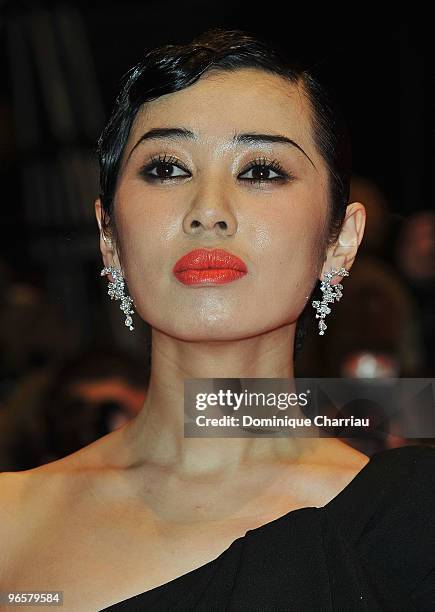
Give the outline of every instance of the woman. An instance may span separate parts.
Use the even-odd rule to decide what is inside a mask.
[[[290,68],[266,45],[239,31],[213,30],[186,46],[168,46],[152,50],[127,76],[113,114],[100,140],[101,190],[95,208],[101,235],[100,244],[111,297],[120,298],[129,334],[135,312],[152,328],[152,369],[146,398],[141,412],[126,425],[64,459],[24,472],[3,474],[1,589],[62,590],[64,610],[343,610],[430,609],[434,601],[434,529],[433,520],[435,450],[425,446],[394,449],[369,457],[334,438],[296,437],[184,438],[183,392],[185,379],[268,378],[293,379],[294,344],[300,348],[303,316],[314,316],[311,300],[316,284],[335,269],[329,293],[351,268],[364,232],[365,208],[359,201],[348,204],[349,160],[346,136],[338,115],[315,79],[303,70]],[[211,260],[218,269],[204,271]],[[224,269],[229,256],[233,270]]]

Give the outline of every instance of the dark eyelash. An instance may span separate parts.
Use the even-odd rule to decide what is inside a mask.
[[[270,169],[282,175],[281,176],[267,179],[258,179],[250,178],[241,180],[246,180],[252,183],[272,182],[283,181],[290,179],[294,177],[283,170],[282,166],[279,161],[275,159],[269,162],[264,156],[263,158],[258,158],[251,163],[241,174],[248,172],[254,168],[259,167],[264,170]]]
[[[173,156],[165,154],[164,155],[160,154],[151,158],[149,162],[144,166],[140,169],[140,174],[150,181],[159,180],[163,182],[167,180],[174,180],[180,177],[175,177],[161,178],[154,175],[149,174],[152,169],[158,164],[170,166],[171,165],[177,165],[182,171],[188,172],[188,170],[182,166],[177,158]]]
[[[279,161],[275,159],[270,161],[263,157],[254,160],[241,174],[244,174],[255,168],[259,167],[264,170],[270,169],[281,175],[281,176],[266,179],[258,179],[254,178],[242,179],[244,181],[248,181],[251,183],[258,183],[284,181],[290,180],[294,178],[294,176],[284,171]],[[177,180],[184,177],[173,177],[161,178],[150,174],[150,171],[155,168],[156,165],[160,164],[168,166],[175,165],[185,172],[190,172],[182,166],[177,158],[165,153],[165,154],[152,157],[148,163],[140,169],[140,174],[148,180],[152,181],[159,180],[163,182],[170,180]]]

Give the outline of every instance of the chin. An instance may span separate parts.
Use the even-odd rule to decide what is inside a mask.
[[[222,343],[242,340],[260,335],[273,330],[275,326],[265,324],[264,320],[255,322],[248,323],[244,318],[243,323],[237,316],[227,317],[213,317],[209,315],[206,320],[196,317],[192,317],[187,321],[182,318],[173,317],[172,319],[167,318],[163,321],[155,321],[156,325],[150,324],[163,333],[176,339],[188,342],[209,342]],[[171,320],[171,325],[168,327],[168,320]]]
[[[154,328],[169,336],[185,341],[197,342],[238,340],[250,335],[249,330],[240,327],[237,317],[227,318],[221,318],[209,316],[205,319],[195,316],[188,319],[178,316],[175,316],[152,322],[149,318],[147,322]],[[170,325],[167,324],[170,320]]]

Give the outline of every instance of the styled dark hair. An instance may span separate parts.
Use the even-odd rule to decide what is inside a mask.
[[[98,152],[100,168],[100,197],[102,205],[102,231],[111,236],[119,247],[117,230],[113,213],[114,200],[121,161],[133,122],[142,105],[163,95],[179,91],[195,83],[203,74],[212,70],[220,72],[232,71],[243,68],[257,68],[280,76],[301,87],[310,104],[313,139],[328,171],[329,207],[323,249],[326,255],[326,248],[337,240],[348,202],[351,171],[351,153],[350,140],[346,124],[340,110],[330,94],[320,83],[311,71],[297,63],[291,63],[282,56],[279,51],[264,41],[244,31],[213,28],[200,35],[188,44],[168,44],[149,50],[138,64],[133,67],[123,76],[113,112],[98,141]],[[311,304],[310,298],[298,320],[294,350],[295,356],[300,349],[306,332],[306,320]],[[320,282],[318,282],[310,297],[319,292]]]

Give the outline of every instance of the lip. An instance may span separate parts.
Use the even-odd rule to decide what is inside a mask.
[[[247,268],[244,262],[238,257],[223,249],[208,249],[202,248],[191,251],[180,258],[173,267],[173,275],[184,284],[205,284],[203,283],[221,284],[234,281],[243,276],[247,273]]]

